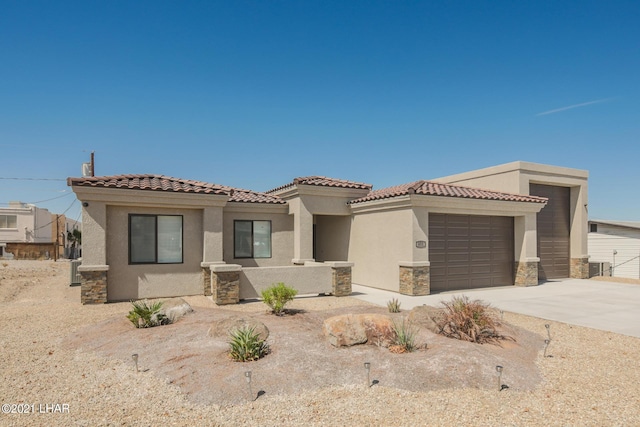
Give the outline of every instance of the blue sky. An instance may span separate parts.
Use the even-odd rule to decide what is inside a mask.
[[[79,1],[0,1],[0,205],[17,199],[78,217],[79,204],[63,179],[80,175],[81,166],[95,150],[97,174],[154,173],[264,191],[291,181],[296,176],[321,175],[367,182],[379,188],[420,179],[428,179],[518,160],[590,170],[590,216],[602,219],[640,220],[640,4],[636,1],[580,2],[534,1],[379,2],[341,1]]]

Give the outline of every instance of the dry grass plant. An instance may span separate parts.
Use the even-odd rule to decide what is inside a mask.
[[[448,337],[480,344],[488,343],[492,343],[496,344],[503,340],[514,340],[513,338],[500,332],[501,322],[489,304],[479,300],[471,300],[465,295],[458,297],[453,297],[451,301],[442,301],[445,310],[436,323],[440,334]]]

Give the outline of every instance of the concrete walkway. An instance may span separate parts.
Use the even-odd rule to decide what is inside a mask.
[[[441,301],[450,299],[455,295],[466,295],[471,299],[480,299],[499,309],[556,321],[608,331],[640,338],[640,285],[575,279],[566,279],[545,282],[537,286],[523,288],[514,286],[508,287],[490,288],[460,292],[449,292],[426,296],[415,297],[353,284],[353,297],[383,306],[394,297],[401,302],[401,309],[410,309],[416,306],[425,304],[439,307]]]

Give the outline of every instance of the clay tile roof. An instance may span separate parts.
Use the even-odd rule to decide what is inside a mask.
[[[305,177],[299,177],[294,179],[293,182],[271,190],[266,193],[270,193],[288,188],[301,184],[305,185],[309,185],[331,187],[341,188],[360,189],[371,190],[372,186],[371,184],[361,183],[352,181],[337,179],[321,176],[309,176]]]
[[[261,193],[198,181],[175,178],[162,175],[142,174],[140,175],[128,175],[106,176],[74,178],[68,178],[67,183],[70,186],[77,186],[126,189],[156,191],[162,191],[224,195],[230,196],[229,201],[256,203],[286,203],[276,196],[272,196]]]
[[[353,200],[348,203],[353,204],[362,202],[390,198],[410,194],[418,194],[435,196],[454,197],[476,199],[508,201],[542,203],[546,203],[549,199],[542,197],[514,194],[461,186],[445,184],[422,180],[405,184],[386,188],[370,192],[367,196]]]
[[[238,189],[234,189],[229,201],[232,202],[255,203],[284,204],[286,203],[286,201],[277,196],[264,193],[256,192],[248,190]]]

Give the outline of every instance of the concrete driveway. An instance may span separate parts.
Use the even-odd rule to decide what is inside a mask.
[[[534,287],[508,287],[490,288],[460,292],[449,292],[426,296],[414,297],[353,284],[353,297],[384,306],[391,298],[397,298],[401,303],[401,309],[409,309],[422,304],[437,306],[444,300],[450,300],[452,296],[465,294],[472,299],[480,299],[499,309],[556,321],[608,331],[640,338],[640,285],[577,279],[551,280]]]

